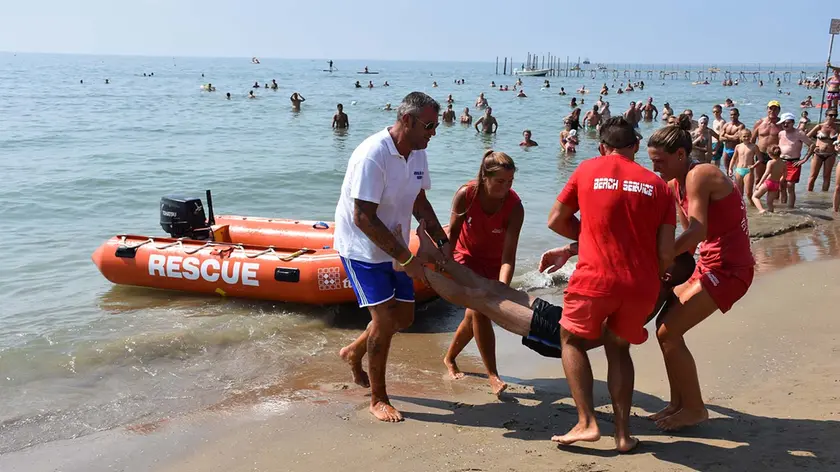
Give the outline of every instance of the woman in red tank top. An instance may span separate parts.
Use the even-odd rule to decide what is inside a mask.
[[[505,153],[488,150],[483,157],[477,179],[462,186],[454,195],[450,223],[450,240],[456,241],[452,255],[453,259],[484,277],[497,280],[509,285],[513,276],[519,236],[524,217],[524,209],[518,196],[511,188],[516,168],[512,159]],[[485,315],[468,308],[443,361],[452,379],[461,379],[464,375],[457,366],[455,358],[470,341],[474,337],[486,369],[491,388],[495,394],[501,393],[507,386],[499,377],[496,365],[495,348],[495,338],[492,323]]]
[[[724,314],[746,293],[752,281],[755,262],[751,253],[745,203],[731,180],[716,165],[691,162],[690,155],[692,142],[688,117],[680,117],[679,123],[659,129],[649,139],[648,150],[655,171],[671,185],[678,202],[678,215],[684,231],[676,240],[674,255],[686,252],[694,253],[698,245],[700,255],[694,275],[684,284],[673,289],[680,302],[671,305],[657,320],[657,336],[665,361],[671,392],[670,403],[666,408],[650,417],[661,429],[674,430],[704,422],[709,417],[701,394],[695,362],[685,343],[684,334],[719,309]]]

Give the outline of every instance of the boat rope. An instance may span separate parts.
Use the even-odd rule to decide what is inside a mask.
[[[160,246],[154,245],[155,249],[162,250],[176,246],[186,254],[190,255],[195,254],[203,249],[211,247],[224,247],[231,251],[240,251],[249,259],[253,259],[267,254],[272,255],[285,262],[291,261],[302,255],[313,252],[313,249],[306,248],[302,248],[288,255],[283,255],[275,250],[275,246],[269,246],[265,249],[259,252],[250,255],[247,250],[243,245],[238,243],[216,242],[211,241],[193,249],[188,249],[184,246],[182,238],[174,241]],[[144,245],[155,242],[153,238],[149,238],[139,243],[132,245],[126,244],[127,236],[120,236],[120,245],[131,250],[136,249]]]

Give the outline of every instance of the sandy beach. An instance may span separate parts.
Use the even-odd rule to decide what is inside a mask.
[[[661,432],[643,416],[664,406],[669,391],[658,345],[650,341],[632,351],[637,370],[632,425],[642,444],[635,454],[621,457],[613,452],[611,418],[603,351],[591,352],[595,376],[595,392],[603,438],[597,443],[562,448],[548,440],[552,434],[564,432],[574,424],[576,415],[559,360],[545,359],[519,345],[519,338],[497,329],[499,369],[510,387],[500,400],[490,394],[482,374],[472,374],[459,381],[448,380],[441,359],[451,335],[452,326],[435,326],[436,317],[426,315],[442,308],[441,301],[425,306],[414,329],[395,338],[389,365],[389,393],[407,420],[399,424],[377,423],[367,412],[367,391],[350,384],[347,368],[331,355],[312,356],[288,382],[238,394],[200,413],[30,447],[0,457],[0,471],[154,470],[164,472],[199,471],[328,470],[391,471],[515,471],[538,470],[590,471],[755,470],[837,470],[840,463],[836,442],[840,435],[840,321],[835,307],[840,303],[840,259],[798,263],[788,252],[803,240],[832,241],[814,259],[836,254],[837,229],[805,230],[797,238],[773,237],[754,244],[760,273],[747,296],[726,315],[717,313],[686,336],[697,362],[701,383],[711,416],[706,424],[675,434]],[[483,371],[473,346],[460,359],[461,368],[472,373]],[[559,302],[556,289],[547,296]],[[347,340],[356,332],[348,329]]]

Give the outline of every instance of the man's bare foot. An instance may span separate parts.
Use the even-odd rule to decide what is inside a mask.
[[[488,377],[491,388],[494,395],[498,396],[507,389],[508,385],[496,375],[489,375]]]
[[[636,438],[631,437],[629,436],[623,437],[615,436],[616,450],[620,453],[624,454],[632,451],[639,445],[640,441]]]
[[[708,418],[708,411],[704,408],[701,410],[691,410],[683,408],[676,413],[660,420],[656,422],[657,427],[663,430],[670,431],[674,431],[699,424],[707,420]]]
[[[399,422],[404,420],[404,419],[400,412],[397,410],[387,402],[383,401],[379,401],[373,405],[371,405],[369,409],[372,415],[376,417],[378,420],[386,422]]]
[[[580,423],[576,424],[569,432],[561,436],[556,435],[551,438],[552,441],[565,445],[569,445],[579,441],[594,442],[599,440],[601,436],[597,424],[594,420],[588,424]]]
[[[357,355],[354,349],[350,346],[346,346],[340,350],[339,355],[344,361],[350,365],[354,383],[365,388],[369,388],[370,384],[368,374],[362,369],[361,357]]]
[[[426,225],[424,220],[421,220],[416,233],[418,237],[419,244],[416,255],[422,259],[433,261],[439,260],[441,257],[441,252],[426,231]]]
[[[680,410],[680,406],[675,405],[669,403],[666,407],[658,412],[648,416],[646,418],[652,421],[657,421],[672,415]]]
[[[446,356],[443,361],[448,371],[450,378],[454,380],[458,380],[465,377],[465,373],[461,372],[454,359],[449,360]]]

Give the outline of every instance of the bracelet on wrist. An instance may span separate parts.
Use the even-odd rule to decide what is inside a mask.
[[[401,265],[400,266],[404,267],[408,265],[414,258],[414,254],[412,253],[408,259],[404,262],[399,264]]]

